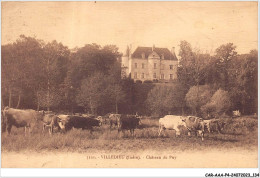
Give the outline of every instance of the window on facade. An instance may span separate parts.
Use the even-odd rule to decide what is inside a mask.
[[[134,78],[137,79],[137,72],[134,73]]]
[[[145,53],[142,53],[142,59],[145,59]]]
[[[173,79],[173,74],[170,74],[170,79]]]
[[[135,63],[135,68],[137,68],[137,63]]]
[[[142,63],[142,68],[144,68],[144,63]]]
[[[154,73],[153,76],[153,78],[157,79],[156,78],[156,73]]]
[[[173,70],[173,65],[170,65],[170,70]]]
[[[141,78],[144,79],[144,73],[142,73]]]
[[[156,69],[157,65],[158,64],[154,63],[154,69]]]
[[[161,79],[164,79],[164,74],[161,74]]]

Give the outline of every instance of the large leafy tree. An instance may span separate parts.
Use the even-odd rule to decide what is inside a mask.
[[[22,96],[25,96],[25,93],[31,93],[31,95],[34,95],[33,91],[40,85],[43,78],[43,71],[42,73],[43,65],[42,60],[43,54],[43,50],[42,48],[44,44],[43,41],[34,38],[21,35],[17,41],[12,44],[2,46],[2,95],[4,100],[8,94],[8,102],[10,107],[20,107],[20,103],[22,99]],[[18,96],[17,102],[16,106],[12,104],[13,97]]]
[[[102,102],[100,104],[99,108],[103,108],[103,112],[106,112],[106,109],[113,105],[115,106],[115,110],[118,110],[118,104],[122,101],[124,97],[124,93],[122,92],[121,85],[121,69],[119,61],[121,55],[118,51],[118,48],[114,45],[109,45],[102,47],[96,44],[88,44],[83,47],[75,49],[71,54],[70,61],[70,67],[67,74],[65,86],[66,86],[66,93],[70,92],[70,96],[75,96],[77,90],[82,90],[82,84],[84,84],[83,80],[92,78],[94,73],[98,73],[106,76],[107,83],[104,89],[107,93],[107,97],[103,98]],[[73,104],[73,97],[70,97],[70,102],[71,100]],[[97,112],[98,108],[95,109],[97,110],[92,112]]]
[[[186,106],[185,99],[186,93],[188,92],[184,86],[180,83],[173,84],[175,85],[170,86],[172,91],[168,97],[166,97],[166,103],[169,103],[169,105],[165,107],[168,107],[168,110],[172,110],[170,111],[181,109],[181,114],[184,115],[184,110]],[[180,113],[179,111],[178,115]]]
[[[239,83],[241,88],[242,85],[245,92],[246,92],[248,97],[247,96],[246,104],[244,108],[246,111],[247,109],[247,113],[255,113],[257,112],[258,100],[258,75],[258,51],[256,50],[252,50],[247,56],[247,57],[244,63],[243,64],[243,69],[239,78]]]
[[[231,104],[229,94],[228,92],[221,89],[218,89],[210,99],[207,104],[206,104],[201,108],[203,112],[206,112],[208,116],[213,117],[218,117],[222,115],[222,114],[226,114],[226,112],[230,110]]]
[[[195,85],[195,81],[193,79],[193,75],[192,70],[194,63],[195,60],[191,45],[191,44],[186,41],[181,41],[180,44],[180,49],[179,53],[180,59],[179,59],[178,76],[178,80],[188,87]]]
[[[165,101],[165,100],[169,95],[171,92],[171,88],[167,87],[164,87],[160,85],[156,85],[148,94],[147,101],[146,101],[149,107],[152,114],[153,115],[160,116],[168,112],[168,108],[167,110],[165,106],[168,104]]]
[[[180,44],[180,48],[179,55],[180,57],[178,71],[177,70],[178,75],[178,79],[181,84],[187,88],[190,88],[191,86],[204,84],[206,79],[207,69],[209,63],[211,58],[209,54],[203,53],[199,50],[196,50],[192,49],[191,45],[186,41],[181,41]]]
[[[229,92],[231,96],[231,98],[233,109],[239,109],[244,113],[255,113],[257,110],[257,92],[258,88],[257,83],[257,79],[258,67],[257,69],[258,61],[258,53],[256,50],[252,50],[249,54],[245,54],[241,55],[238,56],[237,59],[232,62],[233,66],[229,69],[233,72],[230,72],[230,78],[232,78],[232,82],[229,82],[231,86],[229,89]]]
[[[85,108],[85,110],[90,110],[92,114],[97,114],[98,110],[99,107],[102,106],[104,99],[106,96],[106,91],[107,85],[106,80],[104,74],[100,73],[94,73],[93,75],[83,80],[78,94],[77,97],[77,103]]]
[[[149,107],[152,114],[155,115],[162,115],[172,113],[179,114],[181,113],[177,110],[181,109],[183,114],[183,109],[185,106],[185,96],[186,92],[183,88],[182,84],[178,83],[174,84],[166,85],[156,85],[148,94],[148,96],[146,102]]]
[[[232,61],[237,57],[236,46],[235,47],[233,43],[229,43],[222,45],[216,49],[216,56],[215,54],[216,62],[216,66],[218,75],[220,80],[219,81],[219,87],[225,89],[223,90],[228,90],[230,86],[229,84],[230,80],[230,73],[231,71],[229,70],[231,66]]]
[[[121,54],[118,52],[118,48],[116,46],[112,45],[104,46],[103,49],[100,45],[94,44],[88,44],[84,46],[84,47],[76,49],[76,51],[72,53],[71,57],[72,69],[71,73],[71,77],[74,82],[74,86],[77,87],[81,86],[79,85],[81,80],[91,76],[93,73],[98,72],[108,75],[109,71],[116,61],[120,58]]]
[[[118,113],[119,111],[119,104],[121,104],[124,100],[126,96],[125,92],[123,89],[121,79],[121,67],[120,63],[116,61],[110,68],[108,72],[108,78],[107,76],[108,84],[108,92],[110,97],[109,99],[115,107],[115,113]]]
[[[56,42],[58,41],[53,41],[51,42],[46,44],[43,49],[44,53],[43,60],[44,66],[43,70],[45,71],[45,77],[44,82],[45,84],[41,89],[37,91],[38,109],[40,105],[41,106],[46,107],[49,111],[51,106],[58,106],[62,100],[62,95],[63,95],[61,86],[59,85],[62,85],[66,77],[67,73],[68,62],[70,53],[69,49],[61,43]],[[45,102],[40,102],[40,101],[44,101]]]
[[[186,101],[187,106],[191,108],[193,114],[197,115],[201,115],[200,110],[202,106],[209,102],[210,99],[213,94],[213,91],[209,85],[204,85],[199,87],[195,86],[191,87],[186,95],[185,99]]]

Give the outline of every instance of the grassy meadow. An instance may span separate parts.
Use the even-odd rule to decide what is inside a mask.
[[[224,118],[220,120],[227,122],[225,126],[222,134],[205,132],[205,140],[203,141],[198,137],[193,136],[188,138],[186,130],[182,130],[182,134],[180,138],[175,138],[175,130],[166,130],[164,136],[158,137],[158,119],[154,119],[147,117],[141,120],[143,124],[141,129],[135,129],[135,138],[132,138],[130,132],[128,131],[118,134],[117,129],[113,128],[110,132],[109,125],[105,125],[94,128],[92,135],[89,130],[74,129],[64,134],[60,133],[55,133],[50,136],[47,130],[43,133],[41,124],[36,127],[31,135],[24,135],[24,129],[20,128],[18,129],[14,127],[12,129],[11,135],[7,135],[7,133],[2,133],[1,142],[3,152],[13,151],[17,152],[22,151],[35,151],[39,152],[44,151],[55,151],[53,150],[61,151],[82,152],[91,150],[114,151],[128,151],[153,150],[157,151],[164,150],[178,150],[182,151],[189,150],[205,150],[213,148],[220,150],[224,148],[231,149],[243,148],[244,149],[253,149],[257,148],[258,126],[257,117],[251,116],[244,116],[246,117],[232,118]]]

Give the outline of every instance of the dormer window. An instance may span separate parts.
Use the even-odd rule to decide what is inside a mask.
[[[142,53],[142,59],[145,59],[145,53]]]
[[[161,59],[164,59],[164,54],[162,54],[161,57]]]

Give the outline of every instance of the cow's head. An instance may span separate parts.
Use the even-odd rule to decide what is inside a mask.
[[[137,119],[137,126],[141,127],[142,126],[142,122],[141,118],[143,117],[136,115],[135,114],[135,118]]]
[[[187,118],[186,117],[182,117],[182,121],[185,123]]]
[[[64,131],[67,129],[69,121],[69,118],[62,118],[58,117],[57,120],[57,122],[61,130]]]
[[[40,114],[44,116],[45,115],[45,111],[43,110],[37,112],[41,113]]]
[[[101,120],[99,119],[101,118],[94,118],[90,119],[94,122],[92,122],[92,126],[96,126],[100,127],[102,124]]]
[[[136,118],[141,119],[142,119],[142,116],[141,116],[136,113],[135,116]]]
[[[99,126],[103,126],[102,125],[104,122],[104,120],[102,116],[99,116],[95,119],[99,121]]]
[[[38,111],[36,115],[37,115],[36,118],[37,122],[38,120],[42,121],[45,114],[45,111],[43,109],[42,111]]]
[[[60,129],[64,131],[65,129],[66,124],[62,119],[58,118],[57,121],[60,128]]]

